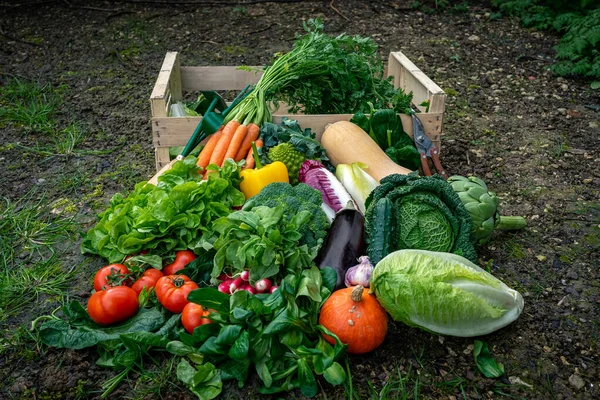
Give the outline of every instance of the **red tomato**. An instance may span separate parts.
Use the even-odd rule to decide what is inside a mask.
[[[134,290],[126,286],[116,286],[95,292],[88,301],[88,313],[92,320],[97,323],[103,325],[108,325],[125,320],[135,315],[139,309],[138,296]]]
[[[162,269],[164,275],[173,275],[184,268],[188,263],[196,259],[196,255],[192,251],[188,250],[176,251],[176,257],[173,263],[166,266]]]
[[[126,278],[130,272],[126,266],[122,264],[111,264],[98,270],[95,276],[94,281],[94,290],[99,291],[114,286],[126,285],[130,282]]]
[[[207,316],[215,310],[205,309],[201,306],[195,303],[189,302],[184,308],[181,315],[181,321],[184,327],[188,333],[192,334],[195,327],[205,324],[209,324],[213,322]]]
[[[153,268],[148,268],[143,274],[140,278],[135,281],[131,287],[135,292],[139,295],[145,286],[149,290],[155,287],[156,282],[162,277],[164,276],[161,271]]]
[[[187,295],[193,290],[198,288],[197,284],[184,275],[167,275],[169,276],[164,276],[158,280],[155,286],[156,295],[159,302],[168,310],[174,313],[181,313],[186,305],[188,304]]]

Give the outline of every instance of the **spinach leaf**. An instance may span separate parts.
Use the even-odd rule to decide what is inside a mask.
[[[145,309],[141,309],[136,316],[120,324],[109,327],[103,327],[96,324],[91,320],[85,321],[80,314],[74,314],[73,310],[83,310],[83,308],[78,302],[74,300],[62,309],[66,315],[75,317],[74,322],[57,319],[46,322],[40,327],[40,335],[41,339],[46,345],[61,348],[81,349],[93,346],[99,343],[114,340],[119,340],[121,335],[136,332],[143,331],[150,332],[155,331],[165,324],[166,320],[165,315],[156,308]]]
[[[477,367],[484,376],[490,378],[498,378],[504,374],[504,368],[503,364],[497,362],[492,356],[488,348],[488,344],[484,342],[479,340],[475,340],[474,343],[474,351],[473,349],[474,359]]]

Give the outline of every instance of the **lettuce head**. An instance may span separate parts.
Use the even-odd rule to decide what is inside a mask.
[[[456,254],[409,249],[394,251],[382,259],[375,267],[371,280],[371,290],[382,305],[394,320],[438,334],[462,337],[470,337],[488,334],[501,328],[515,321],[523,310],[524,302],[521,294],[462,256]]]

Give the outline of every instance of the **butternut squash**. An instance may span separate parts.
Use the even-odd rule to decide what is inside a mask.
[[[378,182],[384,177],[391,174],[408,174],[412,171],[393,162],[369,135],[357,125],[348,121],[339,121],[327,126],[321,138],[321,142],[326,151],[331,162],[335,167],[339,164],[350,164],[356,162],[362,162],[368,165],[366,172]]]

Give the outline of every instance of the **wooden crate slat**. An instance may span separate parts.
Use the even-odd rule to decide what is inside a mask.
[[[239,70],[236,66],[207,66],[205,67],[181,67],[181,74],[182,86],[185,91],[218,90],[242,90],[246,85],[257,83],[263,72],[256,73],[243,70]]]
[[[388,61],[388,74],[394,77],[394,86],[399,87],[408,92],[413,91],[413,102],[418,105],[424,101],[429,100],[430,104],[429,112],[443,114],[445,110],[445,102],[446,96],[445,92],[401,52],[391,52]]]
[[[180,117],[176,118],[166,117],[156,117],[152,118],[153,132],[153,143],[155,147],[163,147],[184,146],[200,121],[202,117]],[[278,124],[282,122],[283,118],[296,119],[301,127],[310,127],[316,134],[317,139],[320,139],[322,133],[327,125],[342,120],[349,121],[354,114],[318,115],[273,114],[273,123]],[[442,127],[442,114],[436,114],[428,113],[419,115],[425,130],[431,133],[427,136],[436,138],[438,146]],[[412,138],[412,121],[410,116],[406,115],[401,115],[403,128]]]

